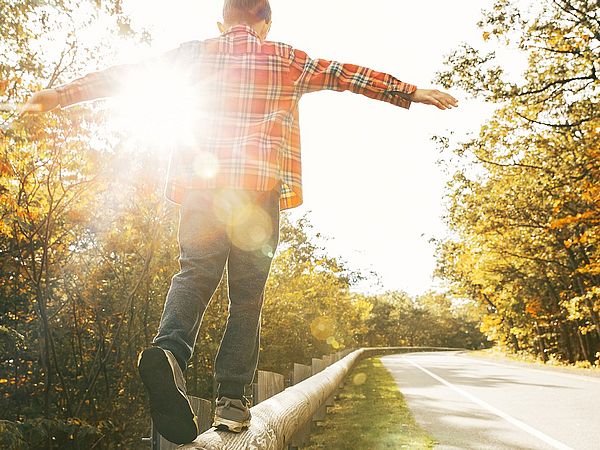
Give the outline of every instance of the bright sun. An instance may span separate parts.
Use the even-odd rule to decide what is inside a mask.
[[[111,119],[112,126],[117,130],[126,134],[133,143],[160,149],[169,152],[175,144],[183,141],[189,145],[193,143],[193,126],[196,118],[197,104],[197,95],[192,95],[182,74],[163,66],[158,66],[154,70],[133,76],[125,83],[127,87],[122,94],[114,99],[113,112]]]

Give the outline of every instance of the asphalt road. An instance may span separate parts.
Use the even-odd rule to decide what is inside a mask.
[[[479,358],[470,358],[455,352],[433,352],[384,356],[381,360],[394,377],[416,420],[439,444],[436,449],[563,449],[600,450],[600,379],[564,373],[486,361]]]

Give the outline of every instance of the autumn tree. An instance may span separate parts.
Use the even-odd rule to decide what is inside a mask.
[[[449,204],[448,221],[455,237],[439,243],[438,273],[449,281],[456,296],[477,301],[483,310],[483,331],[504,348],[536,354],[545,361],[551,357],[567,361],[596,361],[600,348],[598,242],[599,193],[598,134],[600,127],[599,91],[600,31],[597,1],[559,0],[527,4],[528,8],[509,0],[498,0],[479,22],[484,41],[506,46],[527,55],[528,65],[520,81],[509,79],[494,51],[486,52],[465,44],[447,57],[448,70],[438,73],[437,80],[445,86],[460,87],[472,95],[498,104],[493,116],[479,131],[479,135],[465,142],[455,142],[448,136],[437,138],[442,148],[453,149],[455,157],[444,161],[453,167],[454,175],[448,187]]]
[[[467,302],[456,302],[449,296],[443,293],[429,292],[414,298],[403,292],[395,291],[389,291],[382,294],[368,298],[368,302],[373,306],[365,323],[366,329],[364,344],[370,346],[423,346],[477,349],[487,345],[487,340],[479,330],[479,318],[474,304]]]

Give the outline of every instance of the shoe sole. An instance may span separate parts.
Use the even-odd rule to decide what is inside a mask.
[[[178,388],[175,381],[175,375],[166,355],[161,348],[153,347],[143,351],[140,355],[138,362],[138,371],[149,396],[150,404],[150,412],[154,425],[159,433],[166,439],[173,443],[180,444],[192,442],[198,435],[197,419],[187,397]]]
[[[250,420],[243,422],[238,422],[225,419],[217,417],[216,416],[212,425],[214,427],[220,431],[229,431],[233,432],[238,433],[242,432],[244,428],[248,428],[250,425]]]

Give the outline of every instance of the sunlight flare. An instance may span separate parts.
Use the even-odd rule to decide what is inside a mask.
[[[187,87],[185,76],[168,67],[162,66],[142,77],[138,76],[126,81],[127,90],[115,100],[114,114],[111,121],[115,129],[126,133],[129,139],[140,144],[169,151],[175,146],[193,147],[196,141],[195,137],[199,122],[198,112],[198,95]]]

